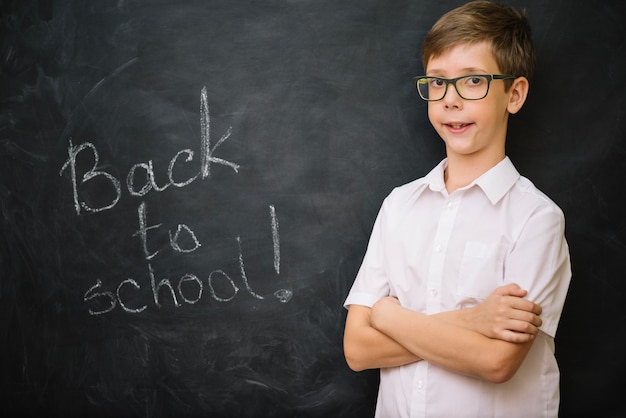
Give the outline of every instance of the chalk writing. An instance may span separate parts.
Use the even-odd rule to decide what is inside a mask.
[[[94,144],[87,141],[75,147],[70,138],[67,159],[58,174],[62,175],[69,168],[73,195],[74,206],[76,213],[80,215],[82,210],[95,213],[112,209],[119,201],[122,196],[121,182],[113,175],[103,170],[99,165],[99,154]],[[167,169],[167,175],[169,182],[161,186],[157,185],[154,172],[154,164],[152,160],[135,164],[130,168],[126,178],[126,187],[130,195],[141,197],[153,190],[157,192],[163,192],[171,186],[178,187],[186,187],[199,177],[203,179],[209,178],[211,173],[211,163],[220,164],[231,168],[238,174],[240,165],[215,156],[216,149],[226,141],[232,134],[232,127],[228,128],[213,147],[211,146],[210,125],[210,117],[206,87],[201,90],[201,111],[200,118],[201,130],[200,167],[197,174],[183,181],[175,181],[173,173],[180,156],[186,154],[184,162],[189,163],[193,161],[194,153],[191,149],[183,149],[172,157]],[[100,179],[109,181],[111,185],[112,197],[111,201],[101,206],[92,207],[81,199],[80,189],[93,179]],[[90,151],[93,162],[92,167],[79,179],[77,172],[77,156],[84,151]],[[140,186],[135,184],[138,171],[145,171],[144,183]]]
[[[185,304],[192,305],[202,300],[205,284],[213,300],[223,303],[234,300],[242,288],[249,296],[264,301],[264,297],[253,290],[246,272],[241,235],[237,234],[233,238],[237,245],[238,280],[233,279],[221,268],[214,269],[203,279],[192,273],[184,273],[180,278],[158,277],[154,269],[154,261],[161,251],[150,249],[149,236],[162,227],[162,223],[149,224],[147,206],[143,200],[137,207],[137,218],[138,228],[130,235],[138,238],[140,249],[145,266],[152,301],[137,303],[138,298],[146,292],[140,293],[148,285],[133,278],[125,278],[113,290],[107,290],[100,277],[83,295],[84,302],[90,304],[88,311],[90,315],[101,315],[111,312],[119,306],[124,312],[135,314],[141,313],[151,305],[157,308],[163,307],[163,298],[167,298],[175,308],[179,308]],[[238,174],[241,165],[216,156],[217,149],[232,136],[232,126],[213,145],[211,139],[211,122],[206,87],[202,87],[200,97],[200,136],[199,169],[193,176],[180,179],[174,175],[176,167],[194,162],[195,152],[190,149],[179,150],[170,160],[167,169],[167,183],[158,185],[155,175],[155,164],[152,159],[131,165],[124,182],[129,196],[142,197],[151,192],[163,192],[172,186],[176,188],[187,187],[197,179],[208,179],[211,175],[211,165],[216,164],[228,167]],[[85,213],[97,213],[113,209],[123,196],[122,182],[100,165],[100,156],[95,145],[89,141],[75,146],[70,138],[67,152],[68,156],[59,172],[60,176],[69,171],[74,209],[79,216]],[[175,228],[168,230],[170,248],[178,255],[190,254],[202,247],[201,240],[190,226],[184,223],[177,223]],[[273,265],[276,275],[280,275],[280,246],[279,225],[275,205],[269,205],[270,223],[273,248]],[[290,301],[294,293],[288,289],[279,289],[272,294],[282,303]],[[89,187],[98,192],[99,204],[89,200]],[[79,175],[79,167],[89,167],[83,174]]]
[[[270,210],[271,222],[273,244],[274,256],[274,268],[277,274],[281,273],[280,272],[280,253],[279,232],[279,228],[276,216],[275,206],[271,205],[269,206]]]
[[[74,147],[70,139],[68,151],[68,159],[62,167],[59,173],[61,176],[65,170],[70,166],[70,171],[73,193],[74,206],[77,214],[81,214],[81,209],[91,212],[99,212],[113,208],[121,198],[121,189],[120,182],[113,176],[109,173],[97,170],[99,161],[99,156],[96,148],[92,143],[86,142],[76,147]],[[79,153],[86,149],[91,150],[93,154],[93,165],[91,169],[84,174],[81,180],[81,185],[95,178],[102,177],[110,181],[115,192],[115,196],[108,205],[94,208],[88,205],[79,199],[77,178],[76,173],[76,159]]]
[[[215,148],[219,147],[231,134],[233,127],[229,127],[227,131],[220,139],[213,148],[211,148],[210,139],[210,117],[207,96],[207,91],[206,86],[201,89],[201,109],[200,113],[201,117],[201,134],[202,142],[201,167],[202,179],[206,178],[210,176],[210,171],[211,163],[216,163],[229,166],[238,173],[239,165],[219,158],[214,157]]]
[[[148,229],[160,228],[161,224],[147,226],[147,213],[144,201],[138,208],[139,230],[132,235],[139,238],[146,263],[151,292],[154,306],[158,308],[162,307],[161,297],[164,289],[165,295],[169,295],[174,306],[181,308],[182,304],[179,299],[190,305],[194,304],[202,298],[204,283],[195,274],[187,273],[180,277],[175,287],[169,277],[157,280],[151,260],[160,252],[152,252],[148,251]],[[135,279],[129,278],[122,281],[117,287],[115,292],[102,290],[103,285],[100,279],[84,293],[84,302],[96,300],[102,308],[98,309],[89,308],[90,315],[100,315],[113,311],[118,305],[127,313],[140,313],[148,307],[147,303],[138,307],[130,307],[122,296],[121,288],[132,287],[135,291],[139,291],[143,288]],[[206,280],[211,295],[214,300],[220,302],[228,302],[234,299],[240,290],[234,279],[221,269],[216,269],[209,273]],[[240,279],[246,292],[254,298],[262,300],[266,298],[255,292],[250,285],[245,268],[240,235],[234,238],[237,243]],[[179,223],[177,232],[185,230],[193,237],[194,247],[180,252],[192,252],[201,247],[199,240],[188,226]],[[291,290],[285,289],[279,289],[273,294],[280,302],[285,303],[289,301],[293,294]],[[187,292],[183,292],[183,283],[192,283],[196,285],[197,293],[193,297]],[[224,291],[224,287],[220,286],[222,294],[218,294],[214,282],[219,281],[231,288],[232,294]],[[271,223],[273,228],[278,229],[278,222],[274,208],[271,212],[272,216]],[[172,238],[169,243],[174,250],[178,252],[177,238]]]
[[[178,286],[178,292],[185,302],[189,304],[194,304],[200,300],[202,296],[203,286],[202,281],[192,274],[187,273],[180,280]],[[187,299],[183,293],[182,286],[184,282],[195,282],[198,286],[198,296],[194,299]]]
[[[194,251],[201,246],[200,242],[199,242],[194,233],[189,227],[184,224],[179,224],[176,231],[174,235],[169,230],[170,243],[171,247],[176,251],[185,253],[189,253]],[[180,234],[184,229],[190,236],[194,243],[194,248],[185,249],[181,248],[178,242]]]
[[[140,285],[133,279],[129,278],[121,282],[118,286],[116,290],[116,295],[121,307],[127,312],[132,313],[140,313],[148,307],[145,305],[140,308],[135,309],[127,307],[124,303],[121,298],[120,293],[122,286],[128,283],[134,286],[135,289],[138,290],[140,289]],[[112,306],[114,307],[115,303],[114,299]],[[90,313],[94,314],[92,310],[90,308]]]

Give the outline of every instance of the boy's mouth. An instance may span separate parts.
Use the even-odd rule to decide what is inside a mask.
[[[461,129],[466,127],[470,125],[470,123],[449,123],[445,125],[453,129]]]
[[[457,122],[451,122],[443,124],[445,128],[450,134],[457,135],[462,135],[470,131],[472,126],[474,125],[473,123]]]

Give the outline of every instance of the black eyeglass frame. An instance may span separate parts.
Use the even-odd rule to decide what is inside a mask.
[[[413,78],[417,91],[422,99],[429,102],[433,102],[443,100],[446,96],[449,85],[453,85],[459,97],[465,100],[480,100],[486,97],[489,91],[491,81],[496,80],[504,80],[517,78],[516,76],[509,74],[470,74],[450,79],[434,76],[418,76]],[[483,77],[487,79],[487,88],[484,96],[477,98],[465,98],[459,91],[456,84],[458,80],[472,77]],[[432,79],[440,80],[446,83],[444,92],[441,98],[437,99],[428,99],[423,96],[419,88],[419,80],[423,80],[421,79],[434,80]]]

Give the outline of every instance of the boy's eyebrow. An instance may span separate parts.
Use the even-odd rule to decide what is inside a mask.
[[[468,67],[460,70],[460,73],[464,75],[475,74],[489,74],[491,73],[483,69],[475,67]],[[432,76],[443,77],[448,73],[444,70],[440,69],[434,69],[427,71],[427,75]]]

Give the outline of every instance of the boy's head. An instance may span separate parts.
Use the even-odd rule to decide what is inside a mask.
[[[463,44],[473,44],[487,41],[491,46],[492,52],[501,72],[530,80],[534,72],[536,61],[530,26],[524,12],[520,13],[511,7],[490,1],[479,0],[470,2],[443,15],[433,26],[426,36],[422,49],[422,59],[425,71],[428,71],[428,64],[430,60],[447,52],[456,46]],[[507,90],[511,85],[513,80],[504,80]]]

